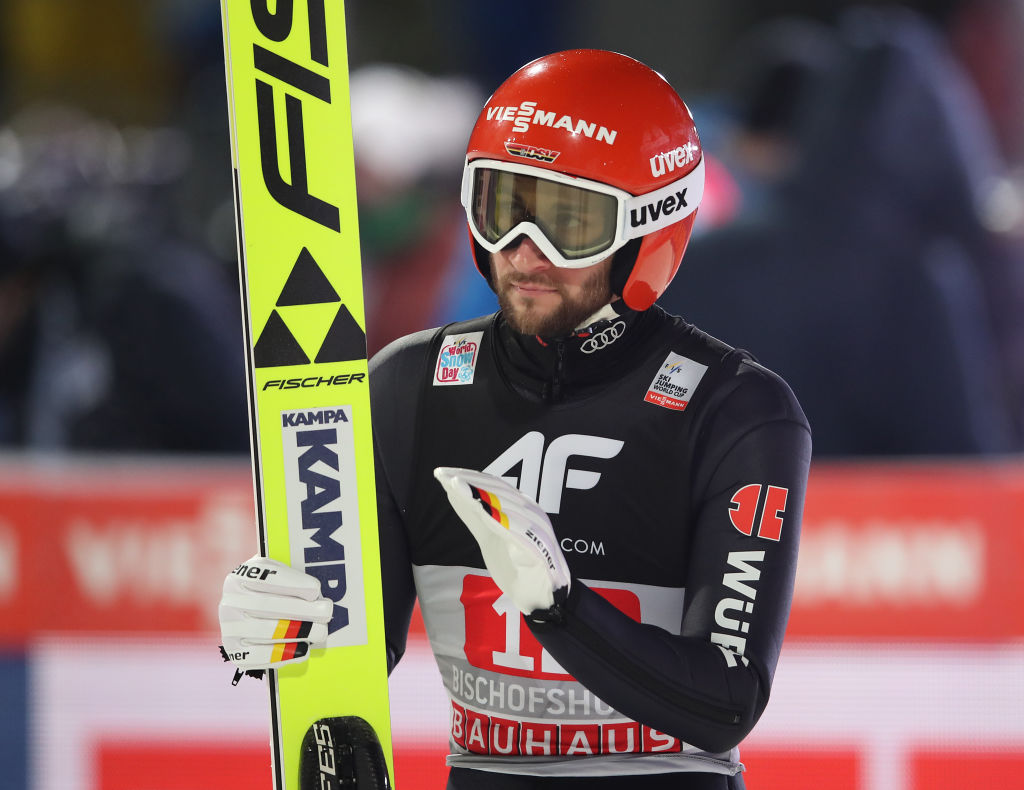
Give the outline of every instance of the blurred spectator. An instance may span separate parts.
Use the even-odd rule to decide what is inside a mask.
[[[972,78],[992,124],[994,135],[1004,156],[1018,166],[1024,165],[1024,36],[1024,5],[1017,0],[963,0],[957,2],[945,22],[954,51]]]
[[[748,219],[771,208],[779,184],[790,178],[800,162],[801,149],[800,128],[816,90],[839,68],[841,47],[837,35],[823,24],[800,18],[782,18],[757,27],[734,46],[734,58],[728,60],[721,79],[720,99],[723,131],[719,131],[722,157],[739,190],[744,218]]]
[[[1024,408],[1024,247],[1024,5],[1017,0],[961,0],[945,22],[956,57],[964,65],[991,121],[993,139],[1006,164],[990,179],[983,197],[982,220],[998,247],[998,254],[991,257],[985,282],[995,312],[996,332],[1010,379],[1014,403]]]
[[[120,129],[66,106],[42,105],[26,109],[0,130],[0,445],[41,450],[93,450],[245,452],[249,446],[237,286],[202,248],[185,242],[170,224],[164,198],[191,162],[189,140],[170,128]]]
[[[837,31],[803,22],[767,27],[762,41],[744,43],[737,51],[747,54],[737,117],[743,128],[726,155],[749,201],[736,222],[694,240],[684,259],[685,270],[661,300],[664,306],[732,344],[745,347],[791,382],[811,422],[817,456],[1001,452],[1021,447],[999,344],[985,277],[1008,277],[1009,267],[993,267],[999,252],[981,222],[982,191],[999,169],[983,113],[943,41],[922,19],[902,9],[859,9],[846,15]]]
[[[376,63],[356,69],[350,77],[354,144],[368,344],[371,354],[391,340],[411,332],[496,309],[496,299],[481,276],[474,276],[465,217],[460,201],[460,188],[467,136],[485,99],[475,84],[463,78],[431,76],[408,67]]]

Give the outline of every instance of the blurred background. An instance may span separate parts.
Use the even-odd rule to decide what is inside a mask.
[[[1024,535],[1024,0],[948,0],[915,3],[728,0],[721,2],[408,0],[346,2],[369,351],[401,334],[495,309],[494,298],[472,266],[458,192],[465,141],[485,97],[516,67],[547,52],[586,45],[626,52],[662,72],[692,107],[708,160],[706,195],[682,269],[660,303],[782,374],[796,390],[814,430],[815,452],[793,616],[771,705],[743,751],[751,790],[1024,787],[1024,596],[1018,568]],[[266,690],[257,681],[230,687],[231,670],[217,658],[216,606],[222,574],[253,552],[254,532],[220,12],[214,0],[0,0],[0,705],[0,787],[36,790],[169,790],[270,784]],[[449,713],[420,625],[392,683],[398,788],[442,787]]]

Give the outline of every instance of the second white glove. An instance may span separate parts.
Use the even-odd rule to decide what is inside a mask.
[[[325,643],[328,633],[327,625],[333,615],[333,602],[322,596],[320,583],[317,578],[277,561],[257,555],[240,565],[225,578],[219,609],[219,616],[224,652],[227,658],[241,670],[251,670],[275,668],[307,659],[310,647]]]
[[[484,561],[496,584],[524,614],[553,607],[555,591],[570,586],[570,572],[559,546],[548,516],[538,504],[498,477],[467,469],[439,467],[434,470],[434,475],[444,488],[453,508],[478,542]]]

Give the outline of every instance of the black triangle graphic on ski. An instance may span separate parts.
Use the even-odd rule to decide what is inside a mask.
[[[365,333],[355,320],[346,306],[342,304],[328,331],[324,341],[315,359],[317,363],[348,361],[366,359],[366,340]]]
[[[305,364],[309,364],[309,359],[279,315],[276,310],[272,312],[254,347],[254,364],[256,368]]]
[[[336,302],[342,301],[339,296],[309,251],[304,247],[300,253],[292,269],[276,303],[277,307]]]

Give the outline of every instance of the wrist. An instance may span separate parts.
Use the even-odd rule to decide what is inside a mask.
[[[570,605],[570,598],[574,598],[573,593],[576,585],[570,584],[553,591],[554,603],[548,608],[534,610],[525,616],[529,623],[533,625],[564,625],[568,617]]]

